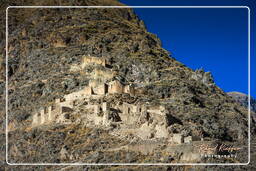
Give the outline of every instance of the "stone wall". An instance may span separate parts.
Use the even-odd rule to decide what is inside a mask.
[[[169,133],[166,127],[166,125],[156,125],[155,128],[156,131],[155,136],[157,138],[168,138],[169,137]]]
[[[101,82],[99,80],[93,79],[94,80],[89,80],[89,85],[88,86],[93,88],[98,86]]]
[[[189,136],[184,138],[184,143],[192,143],[193,139],[192,140],[192,136]]]
[[[70,101],[83,98],[85,95],[85,91],[83,90],[82,90],[68,94],[64,96],[65,100],[66,101]]]
[[[141,115],[145,114],[146,110],[146,107],[143,105],[139,105],[139,104],[137,105],[133,104],[123,103],[122,109],[121,120],[127,124],[134,124],[138,122],[139,122]]]
[[[40,113],[37,113],[33,115],[32,122],[32,126],[36,126],[40,124],[41,124],[41,120]]]
[[[117,80],[112,81],[107,84],[98,80],[90,80],[89,83],[89,85],[84,88],[83,92],[74,95],[78,96],[81,95],[81,97],[85,95],[99,95],[114,94],[118,94],[127,93],[134,96],[135,95],[135,91],[133,87],[129,85],[125,86]],[[72,95],[66,95],[69,96],[74,96]]]
[[[100,82],[96,80],[90,80],[89,85],[84,88],[83,92],[83,96],[86,95],[104,95],[108,93],[108,85],[104,83]]]
[[[156,106],[154,107],[150,107],[147,111],[147,112],[160,115],[165,115],[166,114],[166,110],[164,106]]]
[[[32,126],[37,126],[43,124],[52,122],[54,119],[54,114],[53,110],[54,110],[53,106],[48,106],[50,107],[45,107],[40,110],[40,111],[35,113],[32,118]]]
[[[111,82],[107,85],[109,85],[108,89],[108,93],[111,94],[116,94],[114,93],[122,94],[123,92],[124,86],[117,80],[115,80]]]
[[[172,141],[173,142],[178,144],[182,144],[184,142],[184,138],[182,134],[173,134]]]
[[[69,124],[71,123],[70,119],[70,115],[68,113],[64,113],[66,114],[58,115],[60,116],[56,118],[56,123]]]
[[[73,108],[74,104],[74,100],[70,100],[69,98],[69,100],[56,104],[57,107],[66,107]]]
[[[191,136],[184,137],[182,134],[177,133],[170,136],[168,129],[167,118],[167,109],[163,106],[147,106],[147,104],[132,104],[121,102],[114,106],[110,106],[109,102],[103,102],[98,105],[98,102],[91,104],[89,100],[86,106],[86,115],[84,121],[87,125],[109,126],[114,124],[123,123],[128,129],[131,124],[134,128],[134,135],[139,137],[143,139],[160,138],[165,138],[170,140],[170,142],[177,144],[188,143],[192,143],[193,140]],[[56,99],[55,104],[42,109],[34,114],[32,118],[32,126],[38,126],[43,124],[52,123],[60,123],[67,124],[71,123],[71,116],[70,112],[73,112],[74,108],[74,100],[85,95],[84,90],[67,95],[62,99]],[[114,117],[118,117],[118,120],[113,119]],[[103,94],[107,92],[102,92]]]
[[[147,123],[142,124],[140,128],[136,131],[136,135],[142,139],[148,139],[153,138],[154,135],[153,134],[154,131],[152,125],[150,125],[150,124],[146,122]]]
[[[110,108],[109,103],[105,102],[103,102],[102,107],[103,112],[106,112],[110,110]]]
[[[92,87],[88,86],[87,85],[84,89],[84,94],[87,95],[93,95],[93,91]]]
[[[41,124],[45,123],[47,120],[46,112],[45,108],[44,108],[40,110]]]
[[[49,106],[48,109],[48,121],[51,122],[54,120],[54,112],[53,114],[54,107],[53,106]]]
[[[96,125],[108,126],[110,124],[109,115],[110,106],[109,105],[107,102],[103,102],[102,104],[91,104],[87,105],[87,109],[91,109],[92,114],[88,114],[89,116],[87,118],[87,123],[88,121],[94,123]]]
[[[112,79],[116,74],[116,72],[112,72],[111,70],[104,70],[98,69],[96,68],[92,74],[93,79],[101,79],[105,81]]]
[[[35,113],[32,118],[32,127],[37,126],[54,122],[60,122],[60,120],[62,120],[61,123],[62,122],[64,118],[63,118],[62,114],[64,114],[68,112],[71,112],[73,107],[73,100],[69,100],[67,101],[64,99],[55,99],[55,104],[47,107],[42,108],[39,112],[35,112]]]
[[[108,60],[106,58],[100,57],[99,57],[83,56],[82,65],[82,67],[83,69],[86,65],[93,64],[101,65],[105,67],[110,64]]]
[[[103,95],[107,94],[108,90],[108,85],[104,83],[101,84],[97,86],[98,87],[93,88],[93,93],[99,95]]]
[[[64,98],[55,99],[55,104],[46,108],[44,108],[37,113],[33,117],[32,126],[34,126],[47,123],[54,122],[58,119],[58,122],[64,123],[65,118],[62,116],[72,111],[74,107],[74,102],[77,100],[87,99],[93,97],[102,98],[102,95],[120,93],[126,93],[133,94],[134,90],[131,85],[125,86],[117,80],[113,81],[108,84],[104,83],[100,83],[96,80],[92,80],[89,82],[89,86],[87,86],[82,90],[65,95]],[[141,114],[146,112],[142,105],[127,104],[125,103],[117,109],[114,114],[111,114],[110,107],[108,103],[105,102],[99,105],[88,105],[87,104],[88,108],[92,108],[94,114],[96,115],[104,113],[103,118],[102,124],[107,125],[110,123],[109,120],[112,116],[117,117],[123,121],[129,124],[133,124],[138,122]],[[121,117],[116,111],[120,109],[123,111]],[[113,122],[118,122],[117,120]]]
[[[134,87],[130,86],[131,85],[126,85],[124,88],[124,93],[127,93],[133,96],[135,95],[135,91]]]

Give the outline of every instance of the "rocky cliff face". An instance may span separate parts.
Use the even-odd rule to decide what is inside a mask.
[[[243,106],[247,108],[248,108],[248,96],[245,94],[238,92],[228,92],[227,94],[233,98],[239,103]],[[256,100],[252,97],[250,98],[251,114],[252,118],[255,123],[256,120]]]
[[[162,48],[160,40],[153,34],[147,31],[143,22],[135,15],[131,9],[21,9],[10,8],[9,13],[9,59],[8,63],[9,95],[8,121],[9,125],[9,150],[10,162],[89,162],[103,163],[112,162],[176,162],[188,160],[193,161],[198,159],[193,158],[193,151],[190,147],[185,151],[179,150],[171,151],[166,140],[152,137],[156,143],[142,141],[138,139],[139,145],[133,142],[133,136],[121,138],[111,134],[120,128],[118,127],[103,129],[97,126],[88,128],[86,124],[53,124],[31,128],[32,116],[35,111],[52,103],[55,99],[62,98],[66,95],[80,90],[89,84],[91,78],[88,73],[93,74],[95,68],[102,70],[101,66],[95,66],[77,70],[75,66],[80,66],[84,55],[105,58],[111,62],[111,71],[115,72],[115,79],[125,84],[132,84],[139,93],[132,97],[126,95],[112,96],[106,99],[111,103],[116,104],[116,101],[131,103],[149,103],[153,105],[164,105],[167,111],[168,135],[179,133],[188,136],[200,136],[212,143],[224,142],[239,144],[243,140],[247,140],[247,110],[238,104],[214,84],[212,76],[202,70],[194,71],[172,58],[167,51]],[[121,5],[116,1],[88,1],[75,2],[68,5]],[[4,60],[2,60],[0,89],[4,92]],[[1,110],[1,125],[4,125],[4,110]],[[5,103],[1,101],[1,109],[4,109]],[[246,146],[243,141],[244,150],[246,153]],[[2,92],[1,99],[5,97]],[[0,45],[5,45],[3,40]],[[147,149],[154,149],[148,152]]]
[[[248,107],[248,96],[245,94],[238,92],[228,92],[227,94],[232,97],[238,102],[242,104],[243,106]],[[251,97],[250,101],[251,109],[253,112],[256,112],[256,100]]]

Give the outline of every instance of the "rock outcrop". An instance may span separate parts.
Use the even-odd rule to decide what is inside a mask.
[[[246,107],[247,109],[248,105],[248,96],[246,94],[238,92],[228,92],[227,94],[232,97],[238,102],[242,105]],[[251,96],[250,102],[251,110],[254,112],[256,112],[256,100],[252,97]]]

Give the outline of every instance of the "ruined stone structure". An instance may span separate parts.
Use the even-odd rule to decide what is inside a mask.
[[[55,99],[55,104],[52,106],[47,107],[49,108],[44,108],[38,112],[35,113],[33,117],[32,126],[36,126],[42,124],[49,123],[55,121],[58,123],[66,123],[68,122],[68,118],[63,116],[67,116],[66,113],[72,112],[72,110],[74,106],[74,101],[76,100],[80,100],[89,98],[94,95],[99,96],[97,95],[103,96],[107,94],[124,93],[124,89],[126,93],[130,93],[134,95],[134,92],[130,85],[126,86],[126,87],[116,80],[109,83],[108,84],[104,83],[99,83],[95,80],[90,80],[89,85],[84,88],[84,89],[65,95],[63,99]],[[102,106],[96,105],[88,105],[88,108],[93,108],[95,114],[98,115],[102,110],[106,115],[105,114],[103,118],[98,118],[98,116],[95,116],[96,120],[97,120],[96,124],[98,124],[102,123],[107,124],[108,122],[106,118],[108,118],[109,105],[103,102]],[[137,110],[136,106],[132,107],[130,106],[125,113],[129,114],[131,109],[132,109],[134,114],[138,109]],[[127,118],[122,118],[125,120],[130,120]],[[133,117],[128,117],[131,118]]]
[[[109,102],[102,101],[105,95],[122,94],[126,93],[134,97],[139,91],[131,84],[124,85],[121,81],[112,78],[116,75],[110,70],[104,71],[96,68],[94,73],[93,71],[88,86],[86,86],[81,90],[65,95],[63,98],[55,99],[55,103],[38,111],[33,115],[32,122],[32,127],[44,124],[53,123],[70,124],[73,122],[71,118],[72,113],[75,109],[75,103],[78,101],[86,101],[84,116],[83,116],[85,124],[93,126],[111,126],[111,124],[121,124],[125,127],[132,127],[137,129],[132,133],[134,134],[142,139],[159,138],[164,138],[169,139],[174,143],[179,144],[184,143],[190,143],[193,141],[191,136],[184,138],[182,134],[175,134],[171,137],[167,128],[169,125],[167,116],[168,112],[164,105],[153,105],[142,103],[134,103],[132,104],[124,102],[111,106]],[[104,67],[111,65],[108,60],[104,58],[93,57],[87,56],[83,56],[83,59],[81,68],[83,68],[87,65],[100,65]],[[92,99],[101,99],[100,101],[94,102],[89,101]],[[104,77],[106,72],[108,77]]]
[[[159,115],[165,115],[166,111],[165,107],[163,106],[152,106],[147,110],[149,113],[153,113]]]
[[[110,94],[114,94],[117,93],[122,94],[124,90],[124,85],[117,80],[115,80],[109,83],[109,92]]]
[[[44,124],[53,123],[51,122],[62,123],[68,123],[69,121],[68,115],[65,114],[69,113],[73,111],[74,104],[74,100],[75,100],[81,97],[80,95],[76,95],[77,91],[76,93],[73,93],[70,94],[61,99],[55,99],[55,103],[47,107],[45,107],[38,112],[37,110],[33,116],[32,125],[32,126],[36,126]]]
[[[111,64],[107,58],[101,57],[91,57],[90,55],[86,55],[82,57],[82,62],[80,68],[82,69],[89,65],[99,65],[104,67],[103,69],[98,67],[95,67],[93,71],[89,73],[90,77],[89,85],[83,88],[85,89],[83,90],[66,95],[65,99],[73,98],[75,97],[79,99],[86,95],[97,95],[116,94],[120,94],[125,93],[129,94],[133,96],[135,95],[135,90],[133,86],[134,85],[125,85],[118,80],[113,79],[117,73],[116,72],[111,70]],[[77,69],[71,69],[72,71]]]
[[[84,94],[87,95],[93,95],[93,91],[92,87],[88,86],[87,85],[84,89]]]
[[[103,70],[96,68],[95,68],[92,74],[91,73],[92,79],[97,79],[95,80],[99,79],[103,81],[103,82],[111,79],[114,78],[114,77],[117,73],[114,71],[107,69]]]
[[[142,124],[140,128],[136,131],[136,134],[142,139],[148,139],[153,138],[153,128],[151,124],[150,126],[150,124],[146,122],[147,123]]]
[[[33,115],[32,124],[32,126],[35,126],[40,124],[41,122],[40,114],[38,113],[37,113]]]
[[[131,85],[126,85],[125,87],[124,85],[124,88],[123,92],[134,96],[135,94],[135,90],[133,86]]]
[[[139,118],[143,112],[146,112],[146,108],[140,105],[131,104],[125,103],[123,103],[122,109],[121,120],[127,124],[133,124],[139,121]]]
[[[133,87],[130,85],[123,85],[120,81],[116,80],[112,81],[108,83],[101,82],[97,80],[90,80],[89,85],[84,88],[83,92],[80,92],[81,94],[86,95],[98,95],[115,94],[120,94],[125,93],[129,94],[133,96],[135,95],[135,91]],[[77,94],[76,92],[75,94]],[[79,92],[78,93],[79,95]]]
[[[181,134],[173,134],[172,141],[173,142],[179,144],[184,143],[184,136]]]
[[[155,128],[156,132],[155,133],[155,137],[160,138],[165,138],[169,137],[169,133],[166,127],[166,125],[156,125]]]
[[[82,68],[83,68],[87,65],[95,64],[104,66],[105,67],[109,66],[110,64],[109,60],[103,57],[95,57],[87,56],[83,56],[82,59]]]
[[[192,143],[193,139],[192,141],[192,136],[189,136],[184,138],[184,143]]]
[[[174,134],[171,137],[167,129],[167,118],[165,117],[166,111],[165,106],[152,106],[144,104],[130,104],[125,102],[118,106],[110,106],[110,103],[106,102],[90,104],[87,98],[81,94],[86,94],[81,89],[80,91],[69,94],[65,96],[61,99],[55,99],[55,104],[49,106],[41,109],[33,115],[32,125],[33,127],[45,124],[54,123],[71,124],[70,114],[74,111],[74,101],[80,99],[87,101],[89,103],[85,106],[87,110],[85,114],[85,118],[84,122],[92,126],[103,126],[108,127],[112,124],[117,123],[128,126],[136,127],[136,130],[132,133],[142,139],[160,138],[164,138],[169,139],[172,143],[177,144],[188,143],[192,143],[192,136],[185,137],[181,134]],[[116,121],[111,118],[111,111],[119,111],[122,113],[119,113],[120,120]]]
[[[52,106],[48,106],[50,107],[45,107],[38,112],[37,112],[33,115],[32,126],[37,126],[42,124],[49,123],[53,121],[54,121],[54,107]]]
[[[64,96],[65,101],[71,101],[75,99],[80,99],[84,98],[86,92],[84,91],[86,90],[82,90],[68,94]]]

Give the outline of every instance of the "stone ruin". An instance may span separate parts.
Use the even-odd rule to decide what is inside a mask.
[[[98,69],[97,68],[94,77],[93,75],[94,79],[89,80],[89,85],[85,87],[81,90],[65,95],[63,99],[56,99],[54,105],[47,107],[35,112],[33,119],[32,126],[48,123],[55,121],[58,123],[66,123],[68,117],[67,113],[72,111],[74,101],[76,100],[87,99],[91,97],[101,97],[110,94],[120,94],[125,93],[129,94],[134,97],[135,91],[132,85],[125,85],[117,80],[107,81],[103,79],[98,79],[98,77],[104,77],[105,72]],[[87,56],[82,56],[82,60],[81,69],[89,65],[100,65],[104,67],[110,67],[111,64],[108,59],[101,57],[103,58],[95,57]],[[87,108],[93,108],[96,114],[101,107],[94,105],[88,105]],[[108,71],[108,77],[110,78],[114,77],[115,73],[112,73],[112,71]],[[106,107],[102,107],[102,109],[106,109]],[[107,104],[101,104],[106,105]]]
[[[135,90],[132,85],[123,85],[120,81],[116,80],[112,81],[108,83],[101,83],[96,80],[90,80],[89,85],[84,88],[84,93],[87,95],[98,95],[115,94],[121,94],[126,93],[132,95],[130,96],[134,96],[135,94]]]
[[[74,106],[73,104],[75,100],[83,100],[87,99],[91,97],[98,97],[102,95],[113,94],[118,94],[127,93],[131,95],[134,95],[134,89],[129,85],[125,86],[118,81],[117,80],[107,83],[109,84],[103,83],[98,85],[97,82],[93,81],[90,81],[89,85],[87,86],[82,90],[65,95],[63,99],[56,99],[54,105],[48,107],[44,107],[44,108],[36,112],[33,116],[33,120],[32,124],[33,126],[51,122],[54,120],[58,123],[66,123],[66,120],[63,114],[68,113],[66,112],[71,112]],[[101,108],[100,107],[96,105],[88,105],[89,108],[94,108],[96,112],[97,111]],[[102,107],[102,109],[106,109],[106,107]]]
[[[193,142],[192,136],[185,137],[181,134],[174,134],[171,136],[167,128],[167,123],[166,110],[164,106],[151,106],[144,104],[135,104],[123,103],[119,105],[112,106],[107,102],[103,102],[99,104],[90,104],[88,99],[81,95],[81,90],[67,95],[62,99],[56,99],[54,105],[51,105],[40,110],[33,115],[32,127],[53,123],[70,124],[74,122],[71,119],[69,114],[74,111],[74,101],[80,99],[88,102],[86,106],[87,111],[83,117],[85,124],[92,127],[97,126],[104,127],[108,127],[112,125],[121,125],[125,129],[130,127],[134,127],[133,134],[139,137],[144,140],[154,138],[165,138],[170,140],[170,142],[177,144],[187,143],[189,144]],[[112,115],[112,111],[116,111],[116,117],[119,119],[114,119]]]
[[[38,111],[33,115],[32,126],[37,126],[41,125],[55,122],[58,123],[70,123],[67,115],[64,115],[72,111],[73,106],[72,101],[67,101],[63,99],[56,99],[54,105],[51,105],[47,107],[43,107],[42,109]]]
[[[133,134],[143,139],[160,138],[165,138],[176,144],[187,143],[192,143],[192,136],[185,137],[181,134],[174,134],[171,136],[167,129],[168,125],[168,118],[166,117],[167,111],[165,107],[161,105],[159,106],[154,106],[147,104],[142,103],[138,104],[131,104],[123,102],[123,103],[118,105],[112,106],[107,102],[102,102],[99,104],[91,104],[89,100],[91,96],[85,93],[85,89],[65,95],[63,99],[56,99],[54,104],[44,108],[36,112],[33,116],[32,127],[53,123],[70,124],[75,122],[71,120],[70,113],[74,111],[74,104],[76,100],[82,100],[87,102],[86,107],[87,111],[83,117],[85,123],[89,126],[99,126],[108,127],[112,125],[122,125],[122,128],[126,129],[130,127],[134,127]],[[119,93],[121,92],[120,88],[112,92]],[[113,112],[115,112],[115,117],[113,117]],[[100,91],[103,92],[108,92],[106,91]]]
[[[101,65],[105,67],[107,67],[111,65],[110,61],[106,58],[102,57],[93,57],[89,55],[84,55],[82,58],[82,68],[84,68],[88,65],[96,64],[97,65]]]
[[[107,102],[103,102],[95,104],[90,102],[90,98],[102,99],[105,95],[120,94],[126,93],[131,96],[135,96],[137,92],[131,84],[125,85],[118,80],[104,81],[97,79],[91,79],[88,85],[81,90],[66,95],[61,99],[55,99],[55,103],[47,107],[42,108],[33,115],[32,126],[33,127],[45,124],[53,123],[70,124],[77,121],[72,120],[70,114],[74,111],[75,107],[74,105],[75,101],[80,100],[87,102],[85,107],[87,111],[85,113],[83,117],[83,122],[89,126],[100,126],[107,127],[115,125],[119,125],[123,129],[133,128],[132,133],[142,139],[161,138],[165,138],[176,144],[187,143],[192,143],[192,136],[185,137],[181,134],[174,134],[171,136],[167,128],[169,120],[167,116],[168,112],[164,106],[160,105],[156,106],[143,103],[135,104],[131,104],[124,102],[114,106]],[[83,60],[82,67],[91,64],[101,65],[105,67],[111,64],[109,62],[106,58],[99,58],[87,56],[83,56]],[[102,73],[99,70],[98,73]]]

